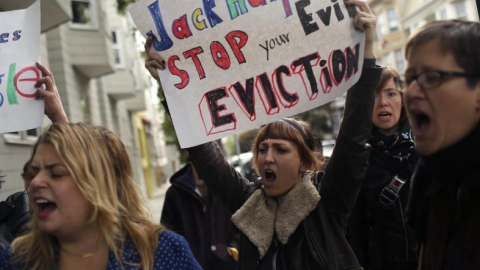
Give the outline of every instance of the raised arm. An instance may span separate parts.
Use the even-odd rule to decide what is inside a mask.
[[[248,180],[243,178],[227,161],[221,149],[216,142],[210,142],[201,145],[186,149],[189,153],[189,158],[193,164],[198,174],[199,178],[205,181],[208,189],[233,213],[241,207],[251,193],[249,190],[254,189],[254,185],[250,184]],[[160,83],[158,69],[165,70],[165,61],[161,56],[155,53],[151,52],[152,42],[152,38],[149,37],[145,45],[147,56],[145,67],[156,80]],[[162,104],[168,112],[168,106],[166,100],[162,100]]]
[[[200,179],[204,180],[209,190],[233,213],[240,208],[257,185],[262,185],[259,180],[256,185],[251,183],[240,175],[227,161],[224,156],[223,152],[216,142],[211,142],[187,149],[189,153],[189,157],[193,164],[197,172]]]
[[[367,143],[371,133],[373,107],[375,90],[378,85],[382,71],[380,67],[376,67],[373,52],[373,43],[375,32],[376,19],[366,2],[359,0],[348,0],[347,4],[354,4],[360,7],[354,19],[354,24],[357,30],[366,32],[365,45],[365,60],[360,80],[348,91],[346,99],[343,119],[336,142],[334,150],[324,174],[321,180],[321,191],[322,203],[326,205],[329,209],[344,215],[346,224],[346,219],[350,213],[355,203],[362,181],[367,169],[367,165],[370,154],[370,148]]]
[[[57,89],[53,75],[51,71],[39,62],[36,62],[37,67],[42,71],[42,77],[36,82],[35,86],[37,89],[35,96],[36,99],[43,99],[45,103],[45,115],[54,123],[68,123],[68,119],[62,105],[61,99]],[[40,87],[45,84],[45,88]]]

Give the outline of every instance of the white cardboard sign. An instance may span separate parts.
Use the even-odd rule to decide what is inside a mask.
[[[36,128],[43,124],[44,108],[44,102],[35,100],[34,95],[35,91],[34,84],[42,76],[35,66],[35,62],[39,59],[40,51],[40,1],[37,1],[27,9],[5,12],[0,12],[0,121],[0,133],[7,132],[12,132]]]
[[[166,70],[160,72],[162,84],[177,134],[182,148],[190,147],[249,129],[312,109],[339,97],[358,81],[363,63],[364,47],[364,36],[353,28],[354,6],[347,6],[340,0],[186,0],[142,0],[129,7],[129,11],[136,25],[143,35],[154,37],[154,49],[166,60]]]

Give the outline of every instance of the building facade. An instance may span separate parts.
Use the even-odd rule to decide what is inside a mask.
[[[116,0],[41,0],[41,60],[53,73],[65,110],[70,122],[83,122],[108,128],[120,137],[125,144],[133,162],[135,176],[146,195],[152,195],[158,185],[162,183],[163,166],[169,163],[162,137],[156,95],[151,90],[152,84],[143,67],[143,60],[138,49],[139,45],[132,20],[126,15],[117,14]],[[24,189],[20,175],[22,167],[31,155],[32,147],[37,137],[50,122],[46,118],[43,126],[33,130],[4,134],[0,134],[0,168],[7,181],[0,191],[0,200],[4,200],[9,194]],[[0,11],[6,11],[25,8],[35,1],[1,0]]]
[[[471,21],[479,21],[475,0],[370,0],[369,3],[377,18],[377,31],[375,49],[378,64],[395,67],[402,74],[406,66],[404,55],[404,47],[410,35],[412,34],[420,27],[431,21],[438,20],[459,19]]]

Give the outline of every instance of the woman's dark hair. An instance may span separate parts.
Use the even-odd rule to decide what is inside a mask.
[[[252,164],[258,174],[259,174],[257,161],[260,144],[262,142],[266,139],[282,139],[290,141],[297,145],[301,160],[307,166],[308,170],[315,171],[321,167],[319,160],[319,154],[316,150],[316,145],[315,138],[310,126],[306,122],[287,117],[286,121],[282,120],[270,123],[261,128],[256,137],[252,145],[252,154],[253,152]],[[293,121],[300,129],[303,135],[291,124],[287,121]]]
[[[480,23],[476,22],[457,20],[443,20],[439,21],[434,21],[427,24],[421,28],[414,34],[408,40],[405,51],[405,57],[408,61],[413,50],[419,46],[423,45],[429,41],[438,40],[438,43],[444,51],[446,53],[452,53],[458,65],[464,69],[467,74],[480,74],[480,51],[478,45],[480,42]],[[467,78],[468,86],[473,87],[479,82],[479,78],[473,78]]]
[[[382,71],[381,78],[379,84],[376,89],[377,94],[381,92],[384,87],[388,84],[391,79],[393,79],[397,88],[397,90],[401,90],[401,88],[405,87],[403,80],[402,81],[401,76],[397,70],[392,67],[386,66],[382,66]],[[405,108],[403,104],[403,92],[398,92],[401,96],[402,100],[401,114],[400,115],[399,124],[400,128],[408,119]]]

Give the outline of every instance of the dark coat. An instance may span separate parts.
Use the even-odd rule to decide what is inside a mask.
[[[27,231],[26,225],[30,219],[31,215],[29,209],[28,196],[26,192],[18,192],[9,196],[6,201],[0,202],[0,252],[4,250],[15,238],[22,235],[26,233]]]
[[[317,269],[321,270],[332,269],[362,269],[345,238],[348,217],[353,207],[365,173],[370,152],[370,148],[367,144],[371,131],[371,123],[374,100],[374,91],[379,81],[381,73],[381,68],[364,68],[360,81],[353,88],[348,91],[345,108],[344,118],[337,138],[337,142],[325,173],[317,173],[313,182],[321,198],[317,204],[307,217],[297,221],[298,225],[293,233],[289,237],[287,243],[281,246],[282,251],[277,258],[286,269]],[[200,177],[205,180],[209,188],[233,213],[240,209],[246,204],[253,193],[262,187],[261,180],[250,183],[245,179],[227,163],[219,146],[215,143],[208,143],[188,149],[189,155]],[[260,262],[260,250],[242,230],[240,246],[240,269],[245,270],[255,269]]]
[[[357,201],[348,221],[347,238],[360,264],[366,269],[403,269],[416,269],[418,261],[415,250],[416,245],[412,230],[406,223],[405,213],[410,187],[410,181],[418,159],[411,136],[409,123],[407,121],[396,134],[389,136],[381,136],[374,130],[374,136],[371,141],[372,151],[369,161],[369,166],[362,185]],[[380,204],[379,198],[383,189],[389,185],[396,174],[407,181],[400,191],[400,196],[390,208],[387,215],[383,215],[382,209],[376,204]],[[385,146],[383,139],[391,140],[391,145]]]
[[[232,247],[239,248],[239,233],[230,220],[231,216],[230,212],[208,191],[207,196],[204,200],[195,190],[196,187],[190,165],[187,165],[171,177],[170,181],[172,185],[167,191],[161,218],[161,223],[171,230],[184,236],[189,244],[192,251],[196,259],[205,270],[216,269],[220,270],[227,269],[238,270],[238,262],[235,262],[228,253],[227,247]]]
[[[412,225],[418,245],[417,249],[420,255],[419,262],[419,270],[443,270],[458,269],[467,270],[480,269],[480,195],[480,124],[471,133],[458,143],[446,149],[440,151],[428,157],[421,157],[418,167],[413,180],[411,195],[407,210],[408,222]]]

